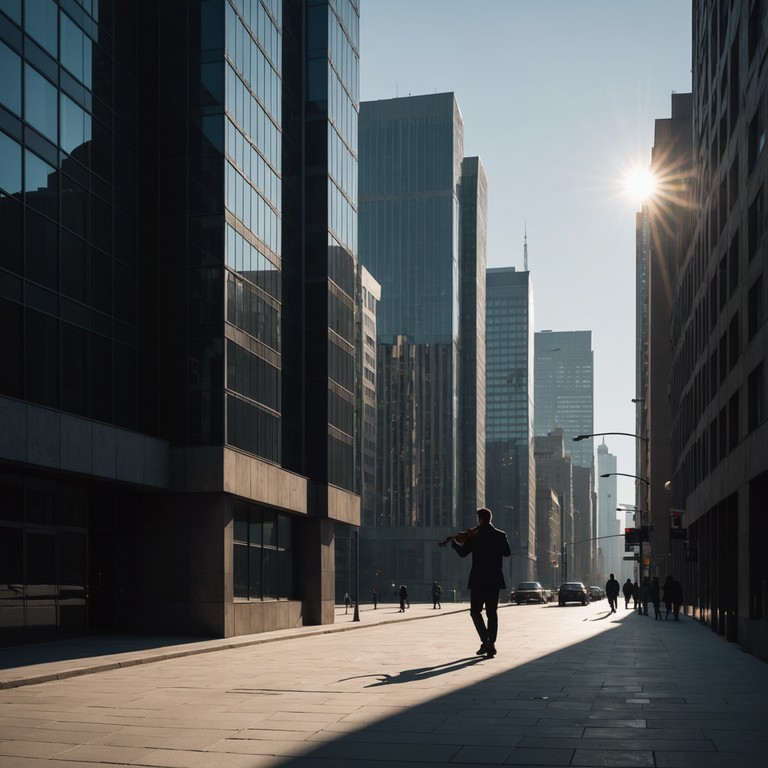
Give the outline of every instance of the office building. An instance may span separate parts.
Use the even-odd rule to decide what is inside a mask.
[[[585,467],[593,467],[593,438],[573,443],[573,436],[594,433],[594,368],[591,341],[591,331],[542,331],[534,334],[534,406],[534,435],[543,437],[555,428],[563,429],[565,451],[572,457],[574,465]]]
[[[563,581],[581,578],[573,564],[573,544],[575,537],[573,467],[571,457],[565,453],[562,429],[555,429],[548,436],[534,436],[534,451],[536,475],[537,525],[538,578],[542,583],[548,578],[553,560],[558,560],[560,570],[556,577]],[[559,519],[555,516],[559,511]]]
[[[764,506],[768,489],[768,389],[766,385],[768,228],[766,213],[768,102],[768,7],[764,1],[739,0],[733,3],[698,3],[693,7],[692,186],[679,192],[680,206],[687,204],[687,217],[681,217],[689,247],[679,253],[671,315],[672,354],[669,387],[671,413],[671,475],[669,489],[671,511],[679,510],[680,534],[670,535],[671,569],[681,580],[688,612],[755,655],[768,660],[768,560],[764,554],[768,523]],[[648,359],[655,356],[652,340]]]
[[[537,554],[536,481],[533,433],[534,414],[533,359],[533,291],[529,272],[507,267],[487,270],[486,282],[486,502],[493,511],[498,526],[507,532],[513,554],[507,565],[512,583],[536,578]]]
[[[690,239],[690,200],[687,195],[692,176],[692,96],[688,94],[672,94],[671,118],[656,119],[651,169],[658,180],[657,192],[644,205],[638,217],[637,257],[638,313],[639,325],[638,350],[651,350],[651,354],[638,355],[637,423],[638,427],[637,475],[644,480],[636,484],[636,505],[639,510],[638,525],[653,525],[653,535],[643,547],[643,562],[639,564],[639,579],[657,576],[663,581],[669,566],[670,548],[670,495],[665,486],[671,478],[671,428],[673,417],[669,394],[669,384],[672,356],[670,329],[677,272]]]
[[[598,549],[597,584],[604,585],[612,571],[619,579],[619,574],[631,575],[633,564],[623,562],[625,546],[623,536],[624,532],[623,515],[621,520],[617,508],[619,502],[617,496],[617,480],[616,476],[602,477],[606,474],[612,475],[617,472],[617,460],[604,441],[597,446],[598,502],[597,545]]]
[[[362,103],[360,111],[360,261],[381,285],[381,301],[378,308],[378,461],[377,490],[379,505],[375,529],[361,531],[361,560],[370,570],[361,577],[370,585],[377,571],[386,587],[407,583],[411,599],[427,599],[432,580],[439,580],[445,591],[464,589],[465,579],[452,551],[437,548],[437,541],[474,520],[476,507],[483,504],[484,366],[483,302],[485,262],[486,182],[480,160],[463,157],[463,120],[452,92]]]
[[[132,631],[225,636],[333,620],[333,520],[359,523],[359,499],[355,491],[355,328],[358,5],[356,1],[246,0],[176,3],[4,2],[0,11],[0,157],[0,217],[5,240],[0,267],[0,317],[10,343],[0,382],[0,547],[0,631],[6,643],[87,632]]]

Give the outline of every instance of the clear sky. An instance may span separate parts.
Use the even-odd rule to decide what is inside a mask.
[[[523,237],[527,227],[529,263],[534,291],[535,330],[592,330],[595,365],[595,432],[635,432],[635,345],[635,213],[641,205],[627,193],[625,181],[631,169],[649,167],[655,119],[671,117],[671,94],[691,91],[691,0],[360,0],[360,96],[363,101],[453,91],[464,119],[464,156],[480,156],[488,178],[488,267],[523,266]],[[605,442],[618,459],[617,471],[634,474],[634,439],[610,436]],[[621,503],[634,503],[634,481],[619,477],[618,496]]]

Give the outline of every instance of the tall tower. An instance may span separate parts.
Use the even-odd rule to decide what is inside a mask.
[[[497,526],[507,531],[513,553],[507,565],[512,583],[535,578],[536,561],[536,491],[533,434],[534,405],[533,376],[533,296],[530,272],[517,272],[514,267],[487,269],[486,306],[487,357],[486,373],[487,431],[486,456],[486,502],[493,512]]]
[[[602,477],[603,474],[611,474],[617,472],[617,457],[610,453],[604,440],[597,449],[598,497],[597,547],[598,551],[598,584],[603,584],[608,578],[609,574],[613,572],[620,581],[619,576],[624,566],[623,559],[624,554],[623,523],[618,517],[617,480],[616,476]]]
[[[379,465],[378,488],[380,508],[375,532],[363,531],[364,560],[381,572],[381,579],[407,584],[412,594],[426,596],[433,579],[465,587],[454,562],[444,568],[445,550],[436,550],[435,541],[464,523],[465,504],[473,514],[483,495],[483,449],[484,419],[482,362],[484,358],[484,293],[486,198],[485,174],[478,159],[463,158],[463,120],[452,92],[362,103],[360,115],[360,260],[382,287],[378,318]]]
[[[0,282],[17,286],[0,299],[0,317],[13,343],[0,379],[0,534],[4,562],[22,588],[2,620],[3,642],[86,632],[133,631],[228,636],[305,623],[333,622],[333,520],[359,524],[359,499],[355,493],[354,313],[357,229],[358,0],[191,0],[183,3],[5,3],[0,10],[3,74],[0,162]],[[46,597],[28,606],[29,594]]]
[[[535,410],[534,433],[538,436],[545,436],[558,427],[563,429],[566,454],[570,454],[576,466],[589,467],[593,465],[593,439],[573,442],[572,438],[580,434],[592,434],[594,430],[594,377],[593,354],[591,346],[591,331],[536,332],[534,337],[535,359]]]

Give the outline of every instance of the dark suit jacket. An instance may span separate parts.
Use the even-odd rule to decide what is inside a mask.
[[[503,558],[511,554],[510,548],[506,533],[501,530],[494,528],[491,523],[481,525],[477,536],[473,538],[468,538],[463,545],[459,545],[454,541],[451,546],[462,557],[472,554],[472,564],[467,585],[469,589],[504,589],[506,585],[502,569]]]

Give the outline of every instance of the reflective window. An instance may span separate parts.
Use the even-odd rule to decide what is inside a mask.
[[[251,505],[237,504],[234,513],[234,597],[253,600],[276,599],[290,599],[294,597],[293,572],[293,524],[290,516],[259,509]]]
[[[70,154],[78,147],[91,139],[91,116],[72,100],[62,93],[61,98],[61,137],[60,142],[62,149]]]
[[[89,88],[92,84],[92,43],[90,39],[66,14],[61,13],[61,62],[69,71]]]
[[[57,35],[58,8],[54,0],[25,0],[25,31],[45,49],[55,57],[58,55]]]
[[[46,189],[49,183],[49,176],[54,173],[55,169],[33,153],[27,151],[25,154],[26,158],[25,171],[25,192],[31,193]]]
[[[6,14],[18,24],[21,25],[21,0],[0,0],[0,11],[2,11]]]
[[[10,48],[0,41],[0,72],[2,76],[0,80],[0,103],[12,112],[21,115],[21,58]]]
[[[0,189],[9,195],[14,195],[21,192],[21,146],[16,142],[5,134],[0,132],[0,158],[2,158],[2,162],[0,162]]]
[[[49,81],[28,65],[25,65],[25,120],[53,142],[57,143],[57,119],[58,115],[57,102],[58,102],[56,89]]]

